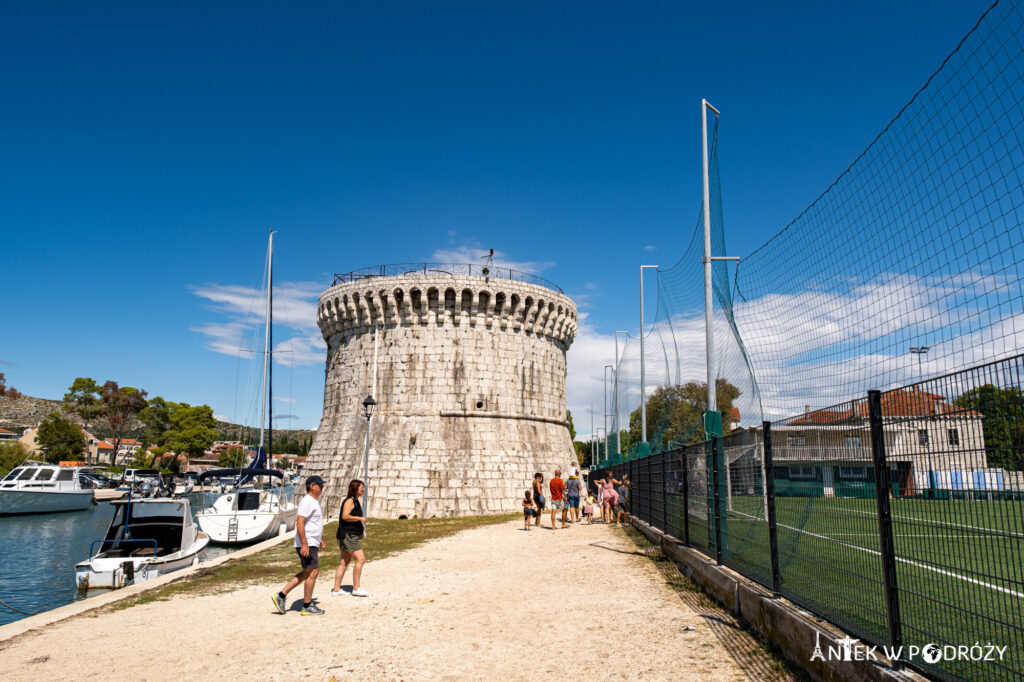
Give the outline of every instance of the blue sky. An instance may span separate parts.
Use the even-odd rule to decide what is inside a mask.
[[[744,256],[789,222],[835,178],[902,106],[991,3],[961,0],[956,2],[768,3],[393,3],[382,6],[316,2],[297,8],[277,3],[74,4],[28,3],[7,7],[0,31],[0,161],[0,236],[4,266],[0,367],[12,385],[32,396],[59,398],[76,376],[115,380],[173,400],[211,404],[218,415],[246,420],[251,400],[241,398],[251,361],[238,359],[239,330],[260,281],[268,228],[276,229],[277,341],[283,349],[275,380],[279,426],[316,427],[320,414],[324,361],[311,311],[332,274],[381,263],[458,259],[477,262],[486,249],[556,282],[581,305],[582,329],[569,358],[569,403],[581,431],[589,430],[588,405],[601,403],[601,368],[613,358],[612,331],[639,329],[637,267],[642,263],[673,264],[688,242],[700,203],[699,101],[704,96],[723,112],[720,137],[728,250]]]

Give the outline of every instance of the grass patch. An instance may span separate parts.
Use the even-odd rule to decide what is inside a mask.
[[[289,541],[259,553],[205,569],[200,567],[196,572],[161,587],[110,605],[106,610],[120,610],[155,601],[166,601],[178,595],[194,595],[215,594],[276,578],[283,584],[289,574],[298,570],[298,563],[293,544]],[[517,514],[448,518],[396,520],[370,520],[363,545],[368,561],[379,560],[402,552],[434,539],[452,535],[463,530],[515,520]],[[331,522],[325,528],[324,535],[327,545],[324,555],[332,571],[341,557],[335,539],[337,522]]]

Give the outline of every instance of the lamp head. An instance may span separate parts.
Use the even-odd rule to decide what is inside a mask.
[[[376,402],[373,397],[368,395],[362,403],[364,410],[364,414],[368,421],[371,417],[376,406]]]

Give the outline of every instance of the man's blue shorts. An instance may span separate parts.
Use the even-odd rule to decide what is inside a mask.
[[[567,507],[574,509],[579,508],[580,499],[579,495],[567,495]]]

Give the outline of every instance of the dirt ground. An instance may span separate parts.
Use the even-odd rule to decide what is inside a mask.
[[[622,530],[603,525],[575,525],[565,530],[535,529],[526,533],[520,520],[468,530],[379,561],[369,556],[362,582],[370,598],[328,596],[339,554],[335,545],[321,554],[322,568],[315,596],[327,615],[300,617],[301,587],[289,595],[290,610],[282,616],[272,606],[271,596],[289,576],[269,574],[264,584],[219,594],[176,597],[94,616],[82,615],[18,637],[0,646],[0,664],[8,680],[193,680],[202,678],[275,680],[384,679],[616,679],[729,680],[760,679],[771,667],[751,667],[730,639],[722,636],[720,623],[703,604],[681,598],[658,569]],[[351,573],[343,584],[350,590]]]

